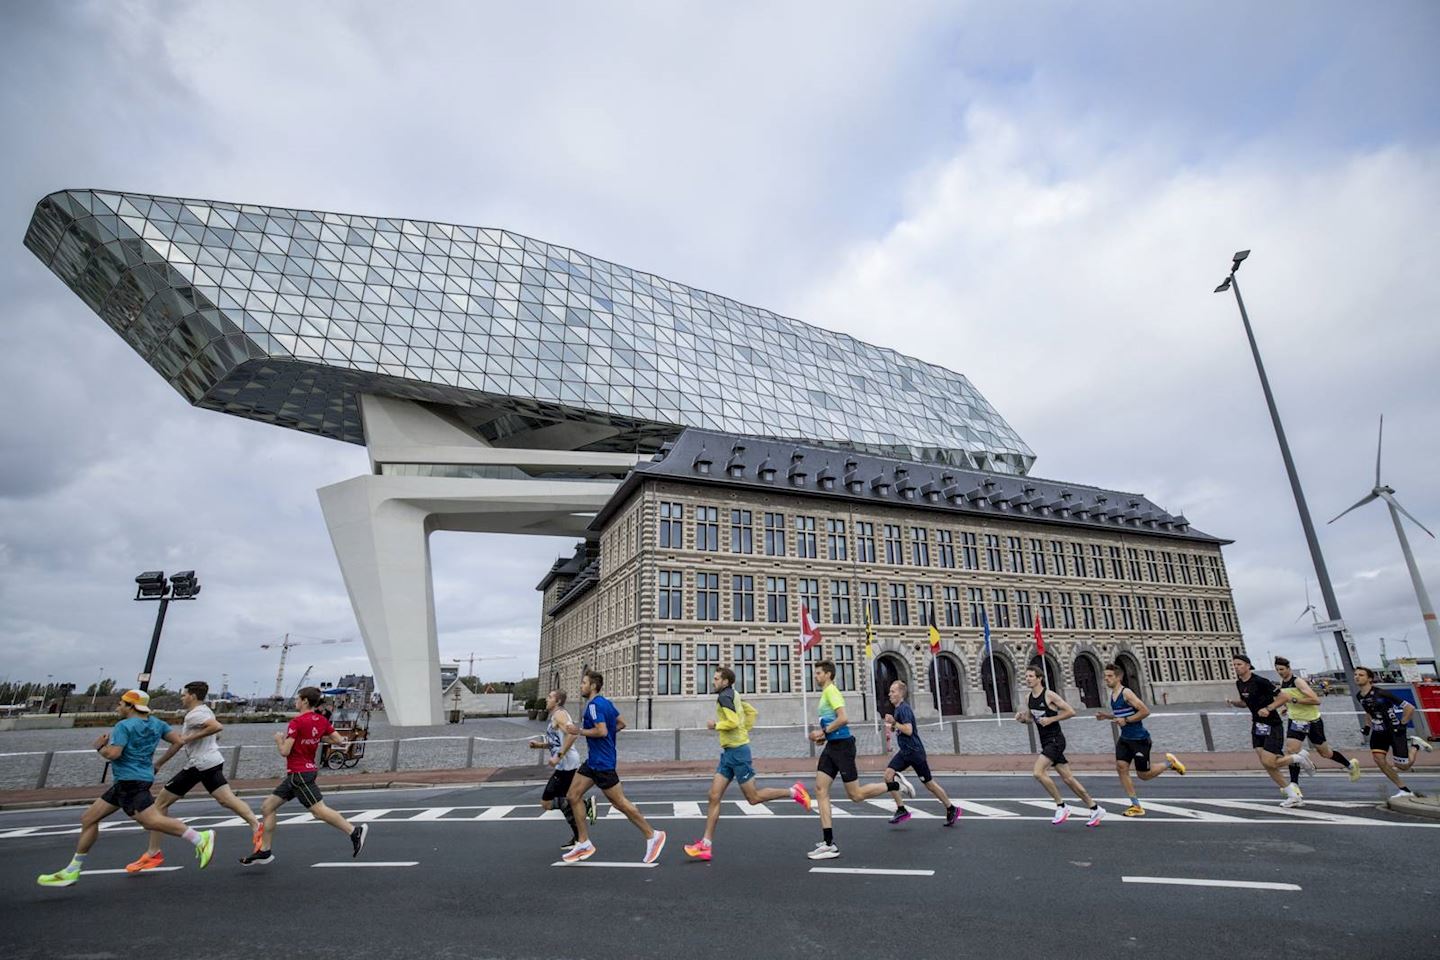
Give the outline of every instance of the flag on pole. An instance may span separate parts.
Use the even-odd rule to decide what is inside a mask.
[[[1037,614],[1034,623],[1034,635],[1036,643],[1036,648],[1037,656],[1043,657],[1045,654],[1045,645],[1040,620]]]
[[[932,623],[929,628],[929,643],[932,654],[938,653],[941,643],[941,636],[936,626]]]
[[[800,644],[802,653],[820,644],[822,640],[821,634],[811,619],[808,605],[802,604],[801,609],[801,621]]]
[[[869,606],[867,602],[865,607],[864,622],[865,636],[866,640],[865,645],[865,655],[867,659],[873,657],[874,632],[869,613]]]
[[[992,656],[990,627],[988,621],[988,617],[984,608],[982,606],[981,611],[981,623],[983,632],[984,646],[984,653],[987,658]]]
[[[1000,702],[998,696],[998,684],[992,650],[990,628],[986,611],[982,605],[981,610],[981,622],[983,633],[984,645],[983,650],[986,664],[991,674],[991,684],[996,723],[1000,726]]]

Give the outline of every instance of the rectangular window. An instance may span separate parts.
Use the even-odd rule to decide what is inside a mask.
[[[696,587],[696,619],[719,621],[720,617],[719,588],[720,575],[716,573],[697,573],[695,577]]]
[[[755,600],[754,577],[747,575],[734,575],[732,579],[732,620],[738,622],[753,622],[755,618]]]
[[[764,515],[764,538],[765,555],[772,556],[786,556],[785,538],[786,536],[784,515],[780,513],[768,513]]]
[[[1229,601],[1222,600],[1220,603],[1222,618],[1226,632],[1235,632],[1237,628],[1235,619],[1233,609]]]
[[[1123,595],[1119,598],[1120,620],[1121,628],[1130,632],[1135,629],[1135,620],[1132,605],[1131,597],[1127,595]]]
[[[1196,584],[1203,586],[1209,585],[1203,556],[1199,555],[1195,555],[1193,559]]]
[[[851,624],[851,616],[850,582],[845,580],[830,580],[831,608],[831,622],[835,624]]]
[[[1007,590],[995,587],[992,591],[993,614],[992,618],[992,626],[1002,629],[1009,628],[1011,624]]]
[[[681,570],[660,570],[659,575],[658,608],[657,616],[661,619],[680,619],[683,615],[683,587]]]
[[[928,529],[923,527],[911,527],[912,562],[914,566],[928,567],[930,563],[930,558],[928,536]]]
[[[835,678],[836,685],[843,691],[852,691],[857,689],[856,680],[856,657],[854,644],[837,644],[832,647],[834,660],[837,670]]]
[[[952,531],[946,530],[937,530],[937,545],[939,566],[948,569],[954,569],[956,565],[956,559]]]
[[[1065,576],[1067,572],[1064,542],[1057,540],[1050,541],[1051,558],[1054,574],[1056,576]]]
[[[1223,567],[1220,557],[1211,555],[1208,559],[1211,572],[1211,583],[1217,586],[1225,586]]]
[[[701,551],[719,551],[719,539],[718,508],[711,506],[703,506],[695,508],[695,549]]]
[[[904,565],[901,527],[897,525],[885,525],[883,529],[886,560],[886,564],[897,565]]]
[[[1147,633],[1153,629],[1151,615],[1149,598],[1142,596],[1137,596],[1136,603],[1139,620],[1139,629]]]
[[[1157,623],[1157,629],[1162,632],[1170,632],[1170,619],[1165,597],[1155,597],[1155,608]]]
[[[1186,646],[1183,650],[1186,679],[1190,681],[1194,681],[1198,679],[1195,657],[1195,648],[1192,646]]]
[[[1022,575],[1025,571],[1022,538],[1013,536],[1006,538],[1009,567],[1010,572]]]
[[[658,643],[656,647],[656,694],[663,696],[683,694],[683,645],[679,643]],[[705,688],[709,689],[709,677],[705,682]]]
[[[892,625],[904,626],[909,625],[908,598],[905,583],[893,583],[888,586],[890,602],[890,621]]]
[[[659,538],[659,547],[663,549],[681,549],[683,545],[683,505],[679,503],[661,502],[660,507]]]
[[[1156,558],[1156,552],[1152,549],[1145,550],[1147,579],[1151,582],[1159,582],[1158,566]]]
[[[967,600],[971,625],[976,628],[980,627],[982,621],[983,601],[983,590],[978,587],[967,587]]]
[[[943,588],[945,619],[946,627],[963,627],[962,613],[959,595],[959,587],[947,586]]]
[[[1186,630],[1184,608],[1181,598],[1172,598],[1172,610],[1174,625],[1174,629],[1178,632],[1183,632]]]
[[[829,559],[833,561],[846,561],[848,557],[846,526],[844,519],[827,519],[827,546]]]
[[[732,668],[736,676],[735,684],[737,691],[742,694],[753,694],[758,692],[757,683],[757,645],[753,643],[737,643],[732,646],[733,660]]]
[[[818,559],[817,529],[816,518],[810,517],[796,516],[795,521],[795,536],[797,556],[803,559]]]
[[[712,691],[713,687],[712,681],[713,675],[721,666],[720,647],[719,643],[697,643],[694,648],[696,665],[695,670],[695,692],[699,693]]]
[[[1190,619],[1191,632],[1198,633],[1203,630],[1200,608],[1198,600],[1193,598],[1188,600],[1188,604]]]
[[[1146,645],[1147,671],[1152,680],[1158,680],[1162,678],[1158,647],[1153,645]]]
[[[979,569],[977,534],[969,532],[962,532],[962,547],[964,563],[964,568],[968,570],[975,570]]]
[[[985,539],[987,569],[994,572],[1003,572],[1002,556],[1000,548],[1000,539],[998,535],[986,534]]]
[[[822,644],[817,644],[804,652],[803,661],[804,682],[805,690],[812,693],[818,691],[814,678],[814,665],[825,658]]]
[[[790,693],[792,688],[791,663],[791,645],[787,643],[768,645],[767,655],[768,693]]]
[[[1127,548],[1126,552],[1130,580],[1138,582],[1142,579],[1138,548]]]
[[[868,563],[872,564],[876,562],[876,546],[873,522],[856,522],[857,531],[856,558],[858,563]]]
[[[1191,558],[1189,554],[1182,553],[1178,555],[1178,560],[1182,583],[1186,585],[1193,585],[1191,565]]]
[[[1167,646],[1164,652],[1165,658],[1166,673],[1168,681],[1177,682],[1180,680],[1180,675],[1179,660],[1177,650],[1172,646]]]
[[[1109,546],[1110,574],[1111,579],[1120,580],[1124,579],[1124,570],[1122,562],[1122,554],[1121,549],[1117,546]]]
[[[1082,628],[1088,630],[1092,630],[1096,628],[1096,621],[1093,597],[1091,593],[1081,593],[1079,597],[1080,603]]]
[[[1030,592],[1026,590],[1016,590],[1016,608],[1017,624],[1022,627],[1033,627],[1035,622],[1030,600]]]
[[[1206,625],[1209,633],[1219,633],[1219,626],[1215,601],[1208,599],[1204,601],[1206,618]]]
[[[767,622],[776,623],[788,622],[788,595],[786,578],[781,577],[766,577],[766,602]]]
[[[812,622],[817,623],[821,622],[822,610],[820,603],[818,579],[805,578],[797,580],[800,603],[810,611]]]
[[[1071,543],[1071,560],[1072,572],[1075,577],[1088,577],[1088,565],[1085,556],[1083,544],[1075,543]]]
[[[1051,591],[1040,591],[1039,596],[1039,612],[1043,629],[1055,629],[1055,616]]]
[[[1103,579],[1107,577],[1104,559],[1104,550],[1100,545],[1090,544],[1091,565],[1095,579]]]
[[[733,554],[753,554],[753,533],[752,512],[748,510],[730,510],[730,549]]]
[[[1030,538],[1029,543],[1031,562],[1031,572],[1038,575],[1047,575],[1047,560],[1042,539]]]
[[[1162,563],[1164,574],[1164,581],[1173,585],[1176,581],[1174,559],[1174,555],[1168,551],[1162,551]]]
[[[1061,622],[1061,626],[1065,629],[1076,629],[1076,619],[1072,594],[1068,592],[1060,592]]]
[[[936,624],[935,612],[936,612],[933,587],[928,585],[918,585],[917,590],[917,601],[919,616],[919,626],[926,627]]]
[[[1110,595],[1104,594],[1100,594],[1099,601],[1102,627],[1106,630],[1112,631],[1116,629],[1116,619],[1113,599]]]
[[[873,626],[881,624],[881,618],[879,586],[878,582],[869,581],[859,583],[860,593],[862,618],[868,617],[868,622]]]

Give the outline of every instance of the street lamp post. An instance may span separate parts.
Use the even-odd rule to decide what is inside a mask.
[[[1223,282],[1215,288],[1215,293],[1233,291],[1252,353],[1299,515],[1303,531],[1319,583],[1328,620],[1338,624],[1342,617],[1289,446],[1236,278],[1236,273],[1251,251],[1243,250],[1234,254],[1231,270]],[[1347,678],[1353,676],[1354,665],[1343,627],[1337,626],[1333,634],[1341,662]]]
[[[159,607],[143,671],[139,679],[139,690],[148,691],[165,617],[170,601],[195,599],[201,589],[193,570],[177,572],[167,580],[163,571],[146,571],[136,577],[137,590],[135,601],[159,601]]]
[[[104,668],[102,665],[97,674],[97,679],[92,690],[92,701],[90,707],[92,713],[95,707],[98,691],[104,676]]]

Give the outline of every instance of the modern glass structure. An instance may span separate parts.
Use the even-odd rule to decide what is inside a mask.
[[[392,724],[439,723],[439,666],[427,535],[438,529],[581,536],[633,466],[692,427],[1010,475],[1025,475],[1035,455],[962,374],[691,287],[499,229],[91,190],[64,190],[38,201],[25,245],[193,405],[367,446],[372,472],[319,490],[323,513]]]

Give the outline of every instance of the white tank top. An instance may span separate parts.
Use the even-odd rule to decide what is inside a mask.
[[[556,725],[552,714],[545,733],[549,755],[553,757],[560,756],[560,751],[566,736],[565,732]],[[556,766],[557,770],[574,770],[578,768],[581,762],[577,747],[573,742],[569,749],[560,760]]]

